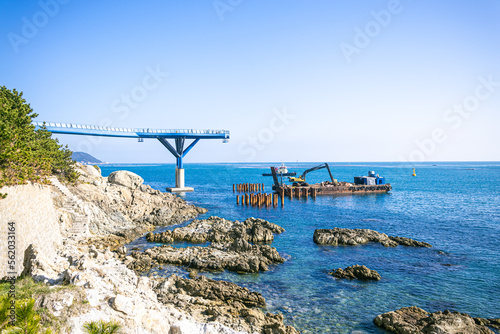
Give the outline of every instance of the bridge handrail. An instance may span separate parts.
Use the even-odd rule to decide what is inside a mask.
[[[140,128],[126,128],[106,126],[86,125],[82,124],[68,123],[48,122],[38,122],[34,121],[33,125],[42,127],[44,123],[46,127],[64,128],[72,128],[77,129],[96,130],[101,131],[122,132],[145,133],[184,133],[207,134],[228,134],[231,132],[227,130],[194,129],[162,129]]]

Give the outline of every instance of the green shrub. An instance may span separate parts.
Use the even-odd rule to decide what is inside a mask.
[[[45,334],[51,333],[50,329],[43,330],[40,322],[41,318],[35,310],[35,300],[32,298],[25,300],[15,301],[15,309],[16,319],[13,325],[10,321],[10,318],[5,318],[9,313],[9,307],[11,299],[7,295],[1,296],[0,307],[0,320],[4,320],[0,325],[3,333],[8,334],[32,334],[47,333]]]
[[[85,332],[89,334],[117,334],[119,333],[121,329],[121,325],[113,321],[107,322],[101,320],[97,322],[94,321],[85,323],[83,327]]]
[[[74,169],[75,162],[71,159],[72,152],[66,147],[61,146],[57,139],[51,138],[51,134],[44,126],[37,130],[31,121],[38,116],[22,97],[23,94],[15,90],[9,90],[3,85],[0,89],[0,187],[20,184],[24,184],[28,181],[38,183],[48,183],[48,176],[55,175],[64,181],[75,182],[79,175]]]
[[[50,328],[56,330],[61,325],[56,317],[49,315],[47,308],[38,308],[34,307],[34,301],[38,296],[47,294],[61,290],[74,289],[74,286],[62,286],[52,287],[44,283],[38,282],[34,282],[31,277],[21,277],[16,280],[15,286],[16,306],[16,325],[12,327],[9,321],[10,303],[12,299],[8,296],[11,284],[9,281],[0,281],[0,333],[26,333],[23,331],[19,331],[23,322],[26,330],[32,327],[37,329],[36,333],[51,333]],[[25,322],[20,320],[25,318]]]

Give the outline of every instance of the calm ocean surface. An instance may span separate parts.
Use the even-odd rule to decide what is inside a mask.
[[[195,205],[207,208],[209,212],[201,217],[218,216],[233,220],[243,220],[248,217],[263,218],[284,227],[286,231],[276,237],[272,245],[287,259],[286,263],[270,267],[270,271],[258,274],[242,275],[231,273],[204,273],[207,277],[228,280],[261,293],[265,297],[269,311],[283,313],[286,323],[294,326],[303,333],[386,333],[371,322],[376,315],[403,307],[415,305],[431,312],[448,309],[486,318],[500,318],[500,162],[485,162],[449,163],[415,163],[417,177],[411,177],[411,170],[398,163],[331,163],[332,174],[340,181],[353,181],[353,176],[366,175],[370,169],[384,177],[394,188],[389,194],[323,197],[314,199],[285,200],[285,208],[271,209],[236,206],[232,183],[265,183],[267,192],[271,190],[272,178],[260,176],[274,164],[185,164],[186,184],[195,188],[195,192],[186,194],[185,199]],[[433,244],[431,249],[406,247],[386,248],[379,244],[337,247],[316,245],[312,242],[315,228],[370,228],[390,235],[407,237]],[[140,175],[154,188],[165,192],[165,187],[174,185],[174,165],[136,165],[101,165],[104,177],[116,170],[127,169]],[[354,264],[364,265],[381,273],[382,280],[378,282],[366,282],[334,279],[326,273],[333,269]],[[307,174],[307,182],[312,183],[329,179],[324,169]],[[288,168],[299,173],[320,163],[291,163]],[[187,275],[181,267],[168,267],[158,275]],[[155,246],[140,238],[131,244],[147,247]]]

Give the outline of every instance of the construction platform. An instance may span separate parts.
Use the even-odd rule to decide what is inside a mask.
[[[307,185],[309,186],[298,186],[282,185],[279,187],[274,186],[272,189],[279,193],[283,192],[284,196],[293,198],[294,197],[312,197],[324,195],[344,195],[361,194],[382,193],[386,193],[393,189],[390,184],[374,185],[358,185],[346,182],[338,182],[336,185],[327,181],[322,183]]]
[[[318,195],[342,195],[382,193],[386,193],[392,190],[391,184],[385,182],[385,178],[380,176],[373,171],[368,171],[368,176],[354,177],[354,183],[346,182],[338,182],[333,176],[327,162],[311,168],[304,171],[300,177],[290,177],[289,180],[294,183],[290,185],[285,184],[278,179],[278,175],[275,167],[270,167],[273,178],[274,184],[272,189],[282,196],[287,196],[291,198],[296,197],[307,197],[309,196],[314,198]],[[320,183],[312,184],[306,183],[306,175],[310,172],[315,171],[321,169],[327,169],[331,181],[325,181]]]

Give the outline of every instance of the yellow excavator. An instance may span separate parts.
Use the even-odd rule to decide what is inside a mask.
[[[321,169],[326,168],[328,171],[332,183],[337,183],[337,180],[334,179],[331,172],[328,164],[326,163],[325,163],[306,170],[298,177],[289,177],[289,182],[293,182],[293,186],[307,186],[306,179],[306,175],[310,172]]]

